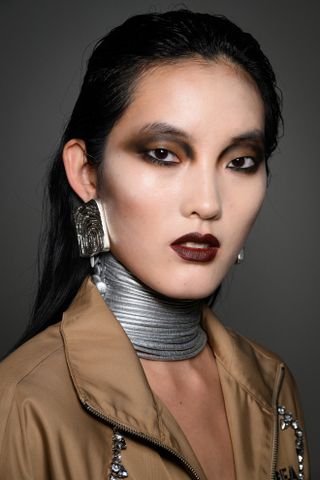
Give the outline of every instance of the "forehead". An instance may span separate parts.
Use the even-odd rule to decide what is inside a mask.
[[[253,79],[241,68],[229,63],[221,61],[201,61],[192,59],[169,64],[150,67],[141,77],[136,84],[130,104],[119,121],[119,127],[132,128],[142,128],[146,123],[166,122],[193,134],[195,138],[215,135],[216,138],[229,136],[233,137],[239,135],[244,131],[253,130],[264,130],[264,105],[258,88]]]

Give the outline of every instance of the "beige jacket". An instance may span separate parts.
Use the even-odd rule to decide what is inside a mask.
[[[129,480],[169,480],[206,479],[205,475],[193,451],[178,424],[159,398],[151,391],[139,360],[128,338],[90,280],[86,280],[69,309],[65,313],[61,322],[50,327],[26,343],[0,364],[0,480],[96,480],[109,479],[114,447],[122,456],[120,464],[127,470]],[[233,446],[237,480],[260,480],[289,478],[289,468],[298,471],[294,429],[280,430],[276,404],[284,404],[301,423],[302,416],[293,380],[285,365],[275,356],[255,344],[223,327],[206,306],[203,312],[203,325],[208,334],[210,345],[216,356]],[[123,435],[127,447],[123,449],[113,436],[114,428]],[[305,480],[309,477],[307,456],[305,455]]]

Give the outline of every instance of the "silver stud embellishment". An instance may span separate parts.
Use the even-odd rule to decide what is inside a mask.
[[[293,428],[295,435],[295,447],[297,456],[298,464],[298,480],[304,480],[304,450],[303,431],[300,427],[298,421],[293,417],[292,413],[287,411],[284,405],[279,405],[277,408],[277,412],[279,416],[280,420],[280,427],[283,431],[289,428]]]
[[[110,468],[111,472],[108,480],[116,480],[122,478],[128,478],[128,473],[122,463],[122,458],[121,451],[126,449],[126,443],[124,437],[118,432],[114,429],[112,439],[112,448],[113,454],[111,466]]]

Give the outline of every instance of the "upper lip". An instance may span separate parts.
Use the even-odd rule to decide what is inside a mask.
[[[212,247],[220,247],[220,243],[216,237],[211,234],[202,234],[198,232],[193,232],[182,236],[175,240],[171,245],[174,245],[186,242],[192,242],[206,244],[210,245]]]

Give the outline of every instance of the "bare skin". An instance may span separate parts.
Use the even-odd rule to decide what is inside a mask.
[[[197,457],[206,475],[208,480],[235,480],[235,474],[232,447],[225,407],[215,358],[209,346],[206,346],[204,350],[193,359],[173,362],[164,362],[141,359],[141,362],[152,390],[164,403],[175,418],[185,434]]]

